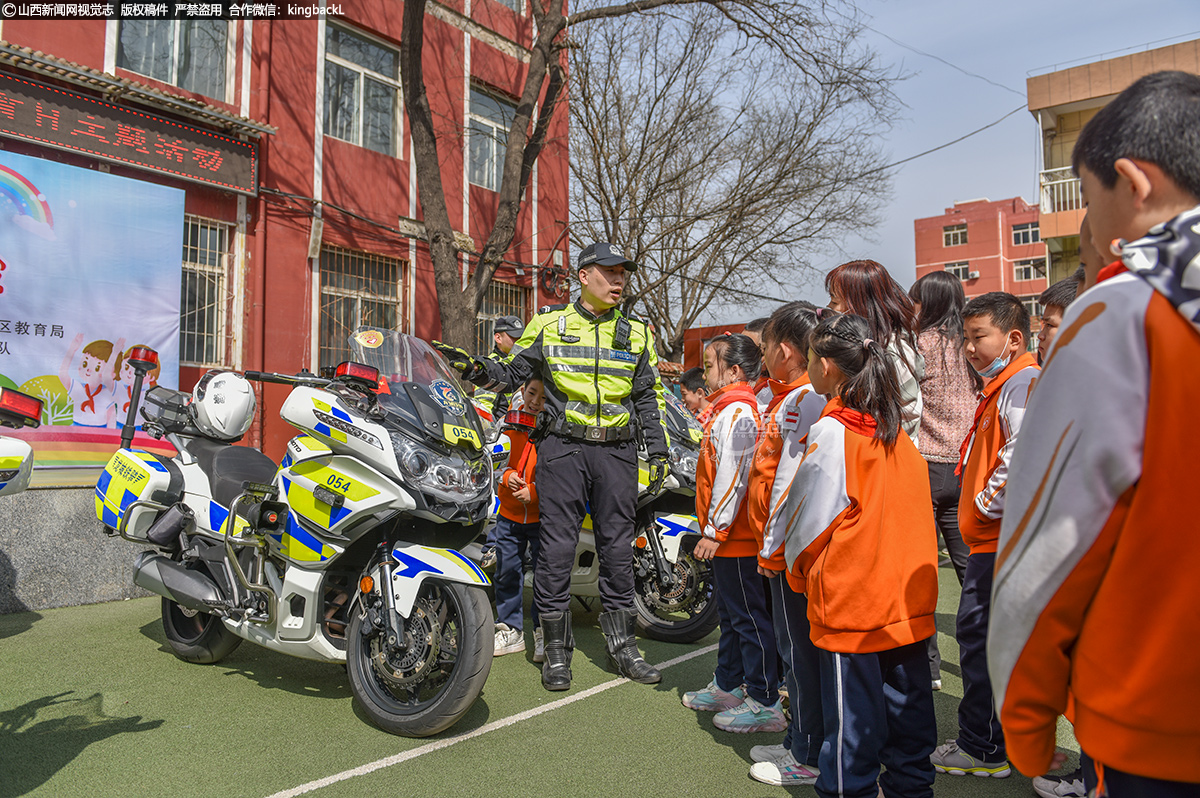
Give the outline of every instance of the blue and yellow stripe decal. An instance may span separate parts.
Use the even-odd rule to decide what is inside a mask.
[[[166,472],[166,467],[149,453],[120,448],[112,457],[97,482],[94,497],[94,507],[98,520],[114,529],[118,528],[121,517],[130,504],[137,500],[148,483],[151,470]]]

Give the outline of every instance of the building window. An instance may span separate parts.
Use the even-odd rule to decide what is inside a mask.
[[[501,4],[506,6],[514,11],[518,13],[522,13],[522,0],[498,0]]]
[[[1014,225],[1012,229],[1014,245],[1026,245],[1040,242],[1039,222],[1034,222],[1019,225]]]
[[[333,25],[327,25],[324,89],[324,134],[392,156],[396,154],[396,136],[399,101],[399,53],[361,35]]]
[[[230,225],[187,214],[184,226],[182,268],[180,342],[180,362],[189,365],[210,367],[223,365],[225,357],[225,320],[227,299],[226,290],[230,248]]]
[[[957,262],[955,263],[947,263],[944,267],[945,271],[964,281],[969,279],[969,262]]]
[[[494,346],[493,335],[494,320],[502,316],[515,316],[523,320],[528,318],[527,303],[529,288],[493,280],[488,287],[484,302],[477,316],[475,355],[483,358],[491,353]]]
[[[1044,258],[1039,258],[1035,259],[1022,260],[1014,262],[1014,280],[1019,281],[1027,281],[1045,277],[1046,271],[1046,267]]]
[[[967,228],[966,224],[960,224],[956,225],[943,227],[944,246],[949,247],[961,245],[967,243]]]
[[[359,326],[371,326],[398,331],[405,316],[402,288],[408,261],[333,247],[323,247],[320,258],[320,277],[319,368],[328,368],[350,359],[349,337]]]
[[[1021,301],[1030,315],[1031,319],[1036,319],[1041,317],[1043,313],[1043,309],[1038,300],[1038,296],[1028,296],[1026,297],[1021,297]]]
[[[230,62],[230,22],[222,20],[185,20],[163,21],[120,20],[119,24],[116,66],[221,101],[226,101],[226,77]]]
[[[502,175],[508,135],[515,113],[515,106],[473,88],[470,93],[469,138],[469,159],[468,178],[470,183],[495,191],[499,189]]]

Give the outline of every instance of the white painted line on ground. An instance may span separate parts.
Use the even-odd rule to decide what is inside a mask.
[[[267,798],[293,798],[344,781],[412,760],[425,755],[524,721],[582,700],[628,682],[626,678],[620,677],[572,695],[482,726],[469,732],[440,740],[373,762],[276,793]],[[655,666],[661,671],[716,650],[718,645],[713,644],[666,661]]]

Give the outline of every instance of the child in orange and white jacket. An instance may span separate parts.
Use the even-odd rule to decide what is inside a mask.
[[[711,404],[700,419],[705,429],[696,475],[696,511],[702,535],[692,554],[698,559],[713,559],[712,570],[721,629],[717,666],[712,682],[704,689],[683,694],[682,703],[692,709],[717,712],[713,725],[730,732],[782,731],[787,727],[778,692],[779,683],[777,651],[762,578],[757,571],[758,542],[748,520],[745,496],[758,433],[757,401],[751,386],[761,371],[761,351],[755,341],[741,334],[721,337],[710,343],[704,353],[705,375]]]
[[[1013,463],[998,553],[988,653],[999,713],[1013,764],[1030,776],[1044,772],[1054,757],[1056,721],[1062,713],[1072,719],[1081,751],[1085,788],[1097,796],[1200,796],[1200,662],[1193,643],[1200,635],[1200,515],[1190,503],[1198,444],[1195,407],[1200,391],[1200,325],[1196,313],[1200,268],[1200,76],[1165,71],[1141,78],[1095,115],[1081,133],[1073,154],[1097,250],[1118,252],[1122,261],[1069,307],[1030,404]]]
[[[986,381],[971,429],[962,447],[958,471],[962,486],[958,515],[960,534],[970,550],[964,574],[956,625],[964,692],[958,708],[959,735],[936,750],[932,761],[938,772],[1003,778],[1010,774],[1003,734],[993,703],[993,695],[987,669],[987,637],[997,543],[1004,509],[1009,468],[1031,392],[1040,372],[1033,352],[1028,351],[1031,317],[1018,297],[1002,292],[992,292],[970,300],[963,311],[965,352],[969,364]]]
[[[809,337],[822,311],[808,302],[797,301],[780,307],[771,315],[763,332],[763,359],[770,377],[767,384],[773,396],[768,403],[748,481],[748,519],[759,541],[758,572],[767,577],[777,646],[784,664],[792,711],[783,745],[762,745],[751,748],[751,777],[764,783],[786,786],[810,784],[816,779],[819,752],[825,734],[821,706],[819,653],[810,640],[803,583],[781,576],[786,570],[783,547],[784,518],[780,510],[805,449],[805,436],[826,405],[826,399],[812,388],[807,372]]]
[[[497,490],[500,506],[496,523],[497,567],[494,581],[497,612],[494,652],[496,656],[525,650],[522,601],[524,582],[524,561],[527,548],[531,560],[536,561],[540,548],[540,527],[534,474],[536,465],[536,450],[529,438],[544,403],[544,387],[541,379],[531,378],[522,390],[523,405],[507,414],[503,433],[511,440],[508,466],[502,473]],[[540,662],[545,658],[542,631],[538,626],[537,608],[535,604],[530,612],[534,628],[534,662]]]
[[[810,337],[809,375],[814,389],[832,397],[807,435],[807,446],[780,512],[785,524],[785,558],[791,575],[805,582],[811,639],[821,651],[821,686],[826,730],[815,788],[822,797],[874,798],[880,791],[889,798],[930,798],[935,773],[929,758],[937,738],[926,641],[934,633],[938,583],[936,543],[928,533],[934,522],[926,464],[911,439],[901,432],[902,393],[884,345],[871,339],[867,321],[848,313],[821,321]]]

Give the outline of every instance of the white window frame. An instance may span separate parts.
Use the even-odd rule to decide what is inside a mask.
[[[508,128],[502,127],[490,118],[471,111],[471,99],[468,95],[468,109],[466,130],[468,138],[467,155],[467,171],[469,184],[498,192],[502,178],[503,164],[507,151]],[[476,135],[471,123],[478,123],[491,129],[491,139],[493,146],[489,162],[491,181],[487,183],[480,183],[471,178],[471,153],[470,136]],[[477,92],[488,97],[498,103],[511,107],[515,116],[516,110],[516,102],[480,85],[470,85],[470,92]]]
[[[399,157],[402,140],[403,98],[402,86],[400,78],[400,52],[395,46],[363,30],[343,24],[325,23],[330,27],[344,31],[367,40],[379,47],[397,53],[397,75],[393,78],[365,68],[351,61],[332,54],[328,51],[328,40],[322,41],[323,54],[325,61],[358,73],[356,104],[356,136],[357,140],[345,139],[326,129],[322,135],[379,152],[366,146],[363,142],[365,126],[363,122],[363,94],[366,78],[391,86],[396,92],[392,125],[393,134],[391,152],[381,153],[393,157]],[[321,85],[321,103],[325,101],[325,86]],[[327,116],[323,121],[323,126],[329,122]]]
[[[968,235],[967,226],[964,222],[960,224],[943,226],[943,246],[948,247],[959,246],[968,243]]]
[[[194,91],[179,85],[180,45],[180,26],[186,20],[154,20],[164,24],[173,25],[171,72],[169,80],[138,72],[115,61],[120,55],[120,19],[116,23],[114,62],[116,67],[134,74],[143,75],[149,79],[175,86],[186,91]],[[203,95],[224,103],[232,102],[235,82],[237,30],[235,20],[229,20],[226,24],[225,63],[225,78],[222,88],[223,96]]]
[[[226,360],[228,287],[231,261],[231,244],[235,233],[233,224],[185,213],[184,254],[190,249],[190,227],[197,226],[218,231],[219,243],[215,250],[209,250],[217,254],[218,263],[214,265],[182,259],[181,295],[189,273],[202,280],[216,281],[215,302],[212,311],[216,317],[212,331],[205,330],[198,333],[188,333],[184,328],[183,317],[197,313],[199,309],[185,307],[181,296],[180,365],[203,367],[217,367],[225,365]],[[190,339],[197,342],[191,353],[207,348],[207,343],[211,339],[215,359],[189,359],[185,357],[185,344]]]
[[[325,280],[326,267],[324,263],[326,255],[343,259],[360,259],[364,270],[377,265],[394,265],[397,270],[394,283],[395,293],[394,299],[397,328],[402,330],[406,323],[407,287],[407,276],[412,264],[406,259],[329,245],[324,245],[319,262],[317,291],[319,304],[317,357],[318,370],[323,366],[335,366],[339,363],[321,363],[322,356],[332,348],[324,346],[326,313],[324,300],[327,296],[356,300],[357,323],[351,329],[363,324],[362,300],[382,304],[391,304],[392,297],[382,297],[367,290],[357,290],[335,285],[326,285]]]
[[[1014,270],[1014,281],[1028,281],[1045,278],[1046,274],[1046,264],[1044,258],[1036,258],[1015,261],[1013,264]]]
[[[961,282],[969,279],[969,274],[970,270],[969,261],[963,261],[944,264],[944,270],[958,278]]]
[[[1039,301],[1039,295],[1021,296],[1020,300],[1030,315],[1031,320],[1039,318],[1043,315],[1044,310]]]
[[[1031,222],[1012,226],[1012,237],[1014,246],[1020,246],[1040,243],[1040,222]]]

